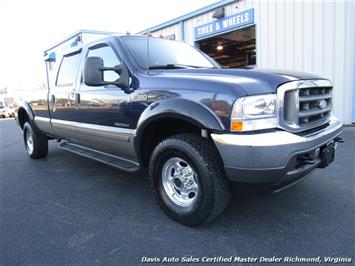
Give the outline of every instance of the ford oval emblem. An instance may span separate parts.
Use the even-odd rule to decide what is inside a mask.
[[[326,100],[320,100],[318,103],[318,107],[319,109],[323,109],[327,107],[327,104]]]

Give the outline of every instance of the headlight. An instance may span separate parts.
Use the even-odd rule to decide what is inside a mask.
[[[277,127],[278,122],[277,119],[277,96],[274,94],[268,94],[264,95],[250,96],[240,98],[234,103],[231,116],[231,131],[247,131],[264,129],[273,128]]]

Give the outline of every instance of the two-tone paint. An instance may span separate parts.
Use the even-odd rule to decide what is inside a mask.
[[[311,74],[291,72],[274,72],[259,70],[244,70],[216,68],[206,69],[151,70],[148,75],[145,69],[140,69],[129,54],[121,39],[126,36],[111,36],[81,47],[81,62],[72,85],[68,86],[54,86],[48,90],[44,88],[31,92],[19,108],[18,117],[26,113],[38,128],[48,135],[56,138],[65,139],[71,142],[114,155],[122,157],[133,162],[140,162],[141,157],[136,148],[140,146],[145,127],[151,123],[163,118],[173,118],[184,120],[210,132],[219,133],[229,132],[231,109],[235,100],[242,96],[259,94],[276,93],[279,86],[288,82],[303,79],[322,79]],[[90,87],[82,83],[82,73],[85,59],[88,53],[88,49],[103,44],[111,46],[120,60],[127,66],[131,79],[130,88],[125,90],[115,86],[108,86]],[[141,35],[133,38],[146,38]]]

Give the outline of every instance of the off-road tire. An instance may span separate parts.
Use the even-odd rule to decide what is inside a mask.
[[[222,162],[216,149],[211,140],[206,139],[194,134],[179,134],[165,139],[158,144],[154,150],[150,159],[149,168],[149,178],[155,195],[160,206],[165,213],[177,222],[190,226],[195,226],[209,222],[218,217],[227,207],[230,201],[231,195],[230,182],[226,179]],[[200,191],[199,196],[192,206],[188,208],[182,207],[174,203],[167,194],[162,183],[162,169],[165,162],[174,157],[179,157],[186,161],[196,172]]]
[[[23,127],[23,137],[26,150],[28,155],[33,159],[40,159],[46,157],[48,153],[48,138],[36,129],[34,128],[30,122],[26,122]],[[30,131],[32,136],[33,144],[33,148],[32,150],[28,148],[27,140],[26,139],[26,135],[28,131]]]

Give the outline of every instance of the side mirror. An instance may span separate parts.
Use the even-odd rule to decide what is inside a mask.
[[[84,69],[84,81],[86,85],[91,86],[100,86],[104,85],[103,72],[100,70],[103,66],[103,59],[99,57],[88,57],[85,62]]]
[[[103,67],[103,59],[99,57],[88,57],[85,62],[84,69],[84,83],[89,86],[94,86],[113,85],[117,86],[123,89],[127,89],[129,86],[129,73],[127,67],[123,64],[118,65],[114,67]],[[112,71],[116,72],[119,76],[118,80],[112,81],[104,81],[104,77],[103,72],[106,71]]]

